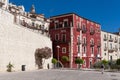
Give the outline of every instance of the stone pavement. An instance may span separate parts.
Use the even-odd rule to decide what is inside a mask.
[[[89,71],[85,70],[87,71],[79,70],[70,70],[64,69],[66,70],[56,69],[52,69],[50,70],[46,70],[30,71],[20,72],[4,73],[0,73],[0,80],[120,80],[120,73],[106,72],[104,74],[100,74],[102,73],[98,71],[94,71],[90,70],[92,71]]]

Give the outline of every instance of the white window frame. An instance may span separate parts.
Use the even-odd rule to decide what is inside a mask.
[[[59,21],[57,19],[54,24],[55,25],[55,29],[57,29],[57,27],[56,23],[57,23],[59,27]]]

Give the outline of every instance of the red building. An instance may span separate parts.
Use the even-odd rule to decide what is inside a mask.
[[[84,60],[84,64],[81,66],[84,68],[90,68],[95,62],[101,58],[101,35],[100,30],[101,32],[100,24],[99,24],[95,22],[82,17],[74,13],[67,13],[69,14],[64,14],[51,17],[50,20],[50,28],[49,30],[52,42],[53,42],[53,57],[59,60],[65,67],[76,68],[77,68],[77,65],[75,63],[75,59],[78,57],[82,58]],[[68,56],[69,58],[69,62],[67,64],[62,61],[62,56]]]

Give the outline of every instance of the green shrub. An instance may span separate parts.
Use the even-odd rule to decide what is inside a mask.
[[[7,66],[7,70],[8,72],[12,72],[12,68],[14,67],[13,64],[12,65],[10,61],[9,64]]]
[[[69,58],[66,56],[62,56],[62,61],[67,62],[69,61]]]
[[[56,66],[57,62],[58,62],[56,58],[53,58],[51,62],[54,64],[54,68],[56,68]]]
[[[76,65],[77,64],[79,64],[79,65],[78,69],[79,68],[82,66],[80,65],[84,63],[83,59],[77,58],[75,60]]]

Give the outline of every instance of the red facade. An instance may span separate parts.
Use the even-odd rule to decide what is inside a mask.
[[[84,64],[81,66],[84,68],[90,68],[95,62],[101,58],[101,47],[100,26],[98,23],[92,21],[85,18],[81,17],[76,14],[72,13],[68,13],[70,14],[65,14],[51,17],[50,20],[50,28],[49,30],[53,46],[53,57],[60,60],[59,61],[65,66],[63,67],[77,68],[77,65],[75,63],[75,59],[78,57],[82,58],[84,60]],[[65,63],[65,62],[61,60],[62,56],[68,56],[69,60],[69,62]],[[60,47],[57,47],[58,46]]]

